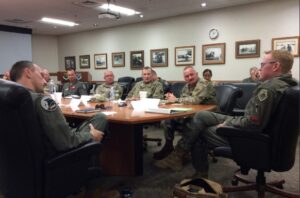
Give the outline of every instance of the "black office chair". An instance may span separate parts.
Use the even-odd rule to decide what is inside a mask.
[[[218,106],[220,113],[222,113],[228,115],[232,115],[233,113],[233,109],[235,105],[237,100],[241,97],[243,93],[241,89],[240,88],[227,84],[223,84],[225,85],[219,85],[215,86],[216,93],[216,97]]]
[[[271,116],[269,124],[263,131],[247,130],[229,127],[219,128],[217,129],[217,133],[227,138],[231,147],[219,147],[215,148],[214,152],[216,156],[222,156],[232,158],[241,168],[241,174],[248,174],[249,169],[255,169],[257,172],[256,181],[252,182],[242,178],[237,172],[234,177],[233,184],[236,185],[240,181],[247,184],[244,186],[238,186],[224,187],[224,192],[229,192],[255,190],[258,192],[258,197],[264,197],[265,190],[267,191],[288,197],[300,197],[299,193],[293,193],[282,190],[283,186],[284,180],[266,183],[266,179],[264,173],[272,171],[281,172],[288,171],[293,167],[295,159],[295,155],[299,133],[299,107],[300,91],[298,85],[287,89],[284,93],[282,98],[276,110]]]
[[[34,110],[34,105],[30,94],[28,90],[16,83],[8,81],[0,80],[0,123],[1,127],[0,136],[0,191],[5,197],[52,198],[61,198],[78,191],[86,182],[90,177],[90,159],[92,155],[99,155],[100,149],[100,143],[92,142],[71,150],[49,157],[49,153],[47,153],[46,147],[51,145],[48,141],[38,121],[38,118]],[[52,131],[54,133],[60,131]]]
[[[233,115],[238,116],[244,115],[245,108],[248,102],[252,96],[253,92],[257,87],[258,83],[234,83],[230,85],[232,85],[237,87],[241,89],[243,93],[241,97],[237,99],[236,104],[235,104],[233,109],[232,112]]]
[[[118,82],[123,89],[123,93],[121,97],[122,101],[123,100],[127,97],[127,95],[131,89],[135,80],[133,77],[126,76],[124,77],[120,77],[118,80]]]
[[[135,80],[135,82],[139,82],[143,80],[143,78],[141,77],[137,77]]]
[[[186,83],[184,82],[176,82],[171,85],[171,90],[174,96],[176,96],[178,99],[180,96],[181,92],[183,88]]]

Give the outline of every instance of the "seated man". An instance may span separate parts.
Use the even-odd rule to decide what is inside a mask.
[[[175,160],[178,164],[182,164],[182,159],[187,153],[193,149],[192,160],[193,165],[196,170],[195,176],[208,177],[208,149],[219,146],[228,146],[228,143],[226,139],[216,134],[216,128],[224,126],[230,126],[249,129],[264,129],[269,121],[270,117],[275,110],[285,89],[291,86],[297,85],[297,82],[293,80],[291,76],[288,72],[292,68],[294,56],[287,51],[274,50],[266,52],[261,67],[260,80],[263,81],[254,92],[246,107],[245,114],[242,116],[231,116],[205,111],[198,112],[194,117],[192,123],[192,132],[188,132],[178,143],[173,153],[168,156],[164,162],[160,164],[162,168],[166,168],[170,167],[170,162]]]
[[[154,98],[163,99],[164,95],[163,94],[163,89],[162,84],[156,81],[152,81],[152,70],[151,68],[146,66],[142,70],[142,75],[143,81],[137,82],[130,92],[128,94],[126,98],[127,99],[138,99],[139,97],[139,92],[142,91],[147,91],[147,98]]]
[[[259,72],[257,67],[251,67],[249,73],[250,71],[250,77],[243,79],[242,82],[247,83],[257,83],[259,80]]]
[[[42,69],[38,66],[29,61],[19,61],[14,64],[10,72],[11,80],[16,82],[28,89],[32,97],[36,113],[42,128],[46,134],[47,142],[46,141],[47,151],[49,156],[61,151],[76,147],[81,144],[94,140],[95,141],[101,141],[104,135],[104,132],[107,127],[107,121],[104,114],[100,113],[82,124],[77,129],[71,129],[68,125],[59,107],[51,97],[43,93],[44,84],[46,83],[42,75]]]
[[[95,94],[98,94],[105,98],[109,99],[111,98],[110,93],[111,95],[111,88],[113,88],[114,92],[114,98],[112,99],[118,99],[122,96],[123,92],[123,88],[118,84],[120,83],[114,82],[114,75],[112,71],[106,70],[104,73],[104,77],[105,83],[102,84],[98,86],[96,90],[95,89]]]
[[[78,96],[85,95],[89,95],[87,92],[87,88],[85,84],[77,80],[76,74],[74,70],[75,69],[69,69],[67,70],[67,74],[69,81],[69,82],[63,84],[62,95],[64,97],[72,95],[80,95]]]
[[[171,93],[166,94],[166,99],[171,102],[177,102],[185,104],[216,104],[216,95],[215,90],[212,83],[206,83],[206,81],[201,81],[197,73],[192,66],[186,66],[183,71],[183,76],[186,83],[182,90],[179,98],[177,98]],[[154,153],[154,159],[159,160],[163,159],[168,155],[174,150],[173,145],[174,136],[175,130],[182,131],[184,132],[189,129],[190,125],[189,124],[192,118],[193,117],[188,117],[183,119],[175,119],[163,121],[163,125],[166,142],[164,146],[160,152]],[[173,166],[174,169],[177,169],[177,166]]]
[[[163,78],[158,77],[156,71],[152,69],[152,80],[155,81],[160,82],[162,84],[164,93],[170,92],[170,85],[167,81],[162,79]]]

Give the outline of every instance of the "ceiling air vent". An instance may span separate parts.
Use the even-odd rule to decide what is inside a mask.
[[[98,16],[99,19],[120,19],[121,15],[120,17],[120,14],[116,14],[109,11],[105,11],[107,12],[100,13]]]

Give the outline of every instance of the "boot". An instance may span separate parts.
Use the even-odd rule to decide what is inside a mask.
[[[153,155],[153,159],[157,160],[161,160],[165,158],[174,150],[173,143],[172,141],[166,141],[166,142],[163,148],[159,151],[154,153]]]
[[[183,162],[184,156],[185,155],[189,152],[179,149],[175,149],[173,152],[164,159],[156,161],[154,164],[157,167],[165,169],[166,168],[170,168],[174,171],[178,171],[182,170],[183,166]]]

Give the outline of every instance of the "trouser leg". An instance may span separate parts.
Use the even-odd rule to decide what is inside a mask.
[[[103,113],[99,113],[95,115],[92,118],[85,121],[75,130],[79,132],[82,131],[89,131],[90,129],[89,124],[91,123],[94,127],[94,128],[103,132],[107,132],[107,127],[108,123],[106,117]]]

